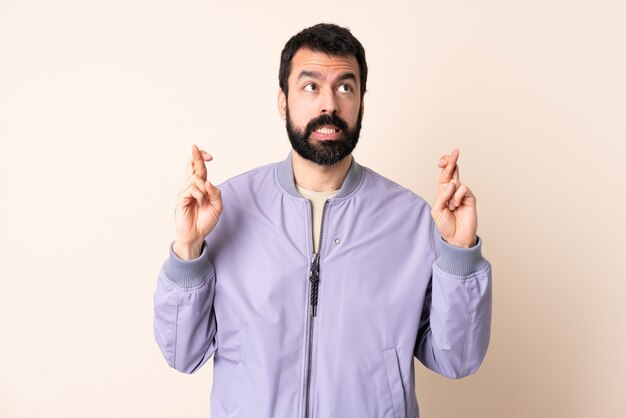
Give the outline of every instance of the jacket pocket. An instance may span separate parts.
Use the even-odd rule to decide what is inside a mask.
[[[235,367],[231,377],[228,382],[224,394],[224,398],[222,402],[222,405],[227,414],[230,414],[231,410],[236,402],[236,400],[240,393],[245,375],[246,353],[247,355],[248,341],[247,334],[241,331],[241,339],[242,337],[240,359]]]
[[[382,350],[383,359],[386,373],[386,381],[381,382],[382,387],[386,389],[388,395],[387,399],[390,399],[393,409],[393,418],[406,418],[406,410],[405,395],[400,370],[397,353],[395,348],[390,349]]]

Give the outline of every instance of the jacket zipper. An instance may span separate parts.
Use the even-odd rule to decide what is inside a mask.
[[[311,213],[311,240],[314,250],[309,275],[309,279],[311,284],[310,301],[310,314],[308,320],[308,335],[307,358],[307,363],[305,387],[304,414],[304,418],[310,418],[310,398],[311,384],[312,362],[312,350],[313,346],[312,342],[314,322],[314,318],[316,317],[318,300],[319,268],[319,262],[324,220],[328,200],[325,200],[322,212],[320,232],[317,251],[315,253],[314,236],[313,209],[312,202],[308,199]]]

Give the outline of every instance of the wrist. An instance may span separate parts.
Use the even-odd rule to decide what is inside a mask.
[[[474,247],[477,243],[477,238],[475,235],[472,240],[468,241],[458,241],[452,240],[448,241],[448,240],[442,238],[445,242],[453,246],[459,247],[462,248],[469,248]]]
[[[173,244],[172,249],[176,256],[183,260],[191,260],[195,259],[199,257],[201,253],[203,241],[192,243],[183,243],[177,240]]]

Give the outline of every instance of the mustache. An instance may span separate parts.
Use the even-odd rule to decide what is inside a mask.
[[[312,133],[314,131],[320,127],[326,125],[332,125],[339,129],[340,131],[344,132],[348,131],[348,126],[346,122],[335,114],[330,115],[328,114],[324,114],[310,121],[307,125],[305,131],[305,137],[309,137]]]

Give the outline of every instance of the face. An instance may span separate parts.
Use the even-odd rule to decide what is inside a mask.
[[[355,57],[330,56],[322,52],[300,49],[294,56],[291,63],[291,72],[288,79],[288,96],[281,90],[279,94],[279,111],[286,122],[287,133],[295,151],[303,157],[318,164],[328,166],[336,163],[351,154],[358,141],[363,111],[362,100],[360,93],[359,68]]]

